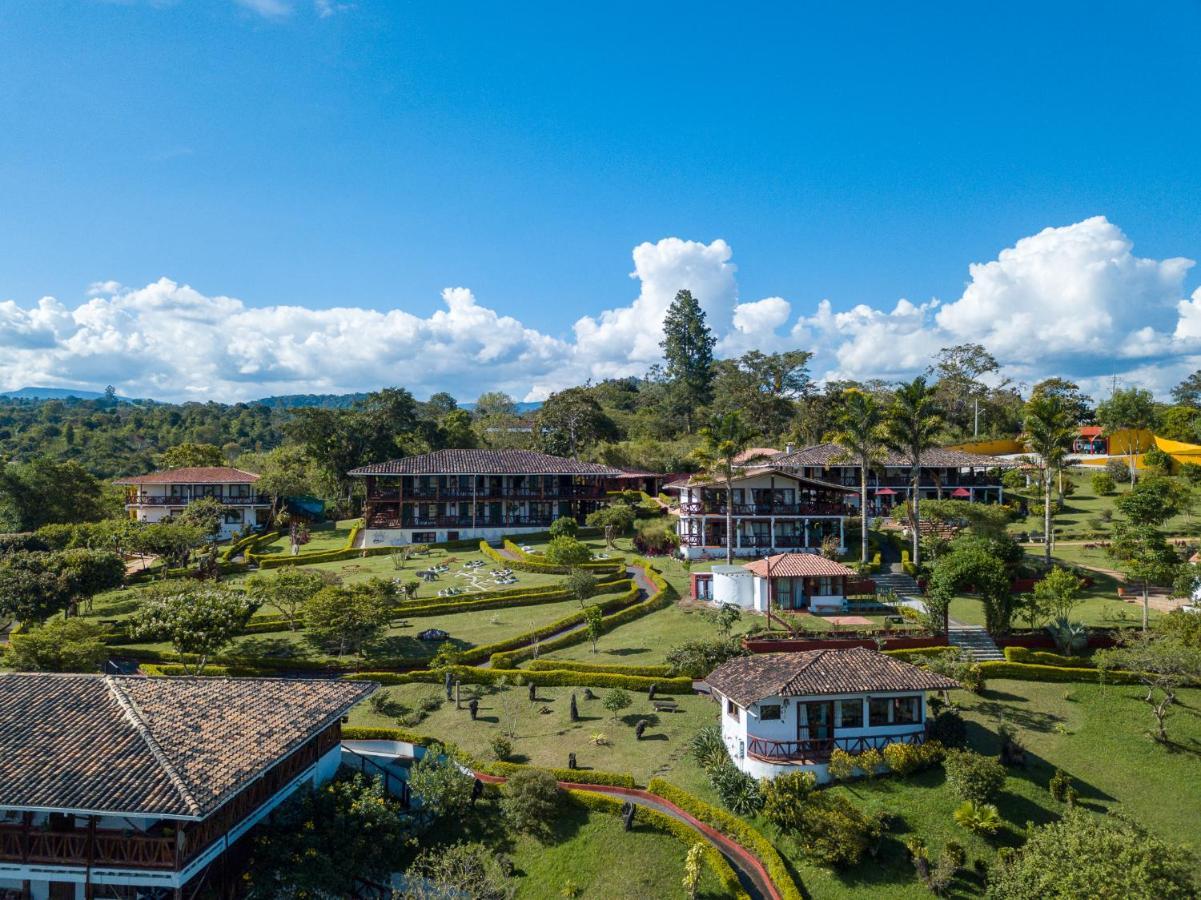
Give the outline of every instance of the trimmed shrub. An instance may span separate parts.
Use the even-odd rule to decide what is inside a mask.
[[[829,759],[827,769],[829,776],[836,781],[848,781],[854,776],[856,766],[855,756],[840,748],[836,748],[832,752]]]
[[[601,674],[609,674],[664,678],[669,676],[671,667],[667,665],[643,665],[645,666],[597,663],[586,661],[547,659],[540,658],[530,661],[527,668],[531,670],[546,670],[591,672]]]
[[[558,781],[569,783],[602,785],[629,788],[635,788],[633,776],[628,773],[618,773],[592,769],[577,770],[558,768],[536,767],[509,762],[493,762],[483,767],[484,771],[497,776],[507,777],[521,771],[535,768],[548,773]]]
[[[882,753],[885,765],[895,774],[901,777],[906,777],[918,771],[924,767],[925,759],[918,745],[897,742],[885,746]]]
[[[1095,663],[1092,659],[1085,657],[1070,657],[1046,651],[1037,651],[1017,646],[1003,648],[1006,661],[1018,663],[1067,668],[1095,669]]]
[[[1095,669],[1077,668],[995,661],[978,663],[982,672],[989,678],[1005,678],[1041,682],[1080,682],[1126,684],[1138,684],[1140,680],[1137,673],[1118,670],[1101,672]]]
[[[502,791],[501,809],[510,826],[515,830],[545,840],[550,834],[552,821],[555,817],[560,801],[560,791],[555,777],[549,773],[538,769],[529,768],[517,771],[509,777]]]
[[[579,526],[577,521],[570,517],[560,517],[555,519],[549,527],[548,532],[552,539],[563,536],[576,538],[579,530]]]
[[[938,742],[946,748],[960,748],[967,745],[967,729],[966,724],[958,711],[953,709],[944,709],[928,720],[927,731],[929,739]]]
[[[496,760],[503,761],[512,755],[513,748],[512,743],[507,737],[499,734],[491,738],[489,745],[492,753]]]
[[[761,791],[763,802],[763,815],[780,829],[791,830],[800,828],[804,804],[816,787],[816,778],[813,773],[801,771],[781,774],[772,779],[765,779],[762,784]]]
[[[1091,475],[1091,484],[1093,492],[1098,496],[1104,496],[1114,493],[1116,486],[1113,476],[1107,471],[1102,470],[1095,472]]]
[[[997,759],[985,756],[970,750],[952,750],[947,752],[944,762],[947,780],[955,792],[962,798],[980,803],[991,801],[1000,791],[1005,782],[1006,774],[1005,768]]]
[[[815,792],[805,803],[800,814],[800,824],[795,833],[796,843],[813,862],[835,868],[845,868],[857,864],[869,850],[878,842],[884,831],[882,816],[865,813],[843,795],[826,791]]]
[[[877,748],[868,748],[854,755],[855,765],[868,779],[874,778],[880,769],[884,764],[884,759],[882,753]]]

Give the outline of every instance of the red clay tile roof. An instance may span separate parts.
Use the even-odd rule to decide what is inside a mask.
[[[801,475],[797,471],[775,466],[774,460],[770,465],[751,465],[737,470],[731,481],[735,483],[765,475],[774,475],[790,479],[796,482],[834,491],[857,494],[858,488]],[[724,486],[724,478],[710,479],[699,473],[690,477],[686,483],[674,482],[667,486],[677,490],[686,487]]]
[[[960,688],[957,681],[866,648],[851,648],[842,650],[826,649],[788,653],[759,654],[731,659],[713,671],[705,680],[713,689],[744,707],[769,697],[793,697],[853,693],[939,690]]]
[[[1082,437],[1093,438],[1101,436],[1104,430],[1102,426],[1093,426],[1083,425],[1078,427],[1078,434]]]
[[[357,476],[376,475],[539,474],[560,475],[584,475],[617,478],[625,474],[620,469],[598,464],[525,450],[446,449],[424,454],[361,467],[351,470],[348,474]]]
[[[133,476],[117,479],[115,484],[204,484],[253,483],[261,479],[259,475],[231,467],[182,467],[174,469],[159,471],[139,476]]]
[[[202,819],[252,780],[318,733],[375,690],[374,683],[329,680],[117,677],[94,675],[0,674],[0,808],[57,810]]]
[[[853,577],[857,574],[845,565],[825,558],[815,553],[782,553],[763,559],[757,560],[742,567],[765,578],[768,574],[770,560],[770,572],[772,577],[799,577],[844,576]]]
[[[838,444],[827,442],[800,449],[790,453],[781,454],[771,459],[771,466],[787,469],[793,467],[825,467],[833,465],[855,466],[855,461],[847,457],[845,450]],[[922,454],[922,468],[960,468],[975,467],[980,468],[1009,467],[1014,465],[1013,461],[1004,458],[974,454],[943,448],[933,448]],[[902,468],[911,467],[911,457],[891,451],[886,454],[882,464],[887,467]]]
[[[734,462],[740,465],[744,465],[750,462],[760,460],[766,460],[779,455],[782,451],[774,448],[766,447],[751,447],[734,456]]]

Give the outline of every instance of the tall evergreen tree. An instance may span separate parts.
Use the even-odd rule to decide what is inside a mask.
[[[666,373],[671,382],[690,432],[694,412],[710,402],[712,396],[713,356],[716,340],[706,322],[705,313],[689,290],[679,290],[663,321],[664,338],[661,344],[667,362]]]

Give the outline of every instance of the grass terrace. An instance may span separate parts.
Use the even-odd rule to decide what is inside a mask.
[[[629,692],[633,703],[614,720],[599,700],[584,700],[584,687],[539,687],[533,704],[528,700],[528,688],[461,685],[463,708],[446,701],[442,685],[412,684],[382,688],[385,696],[411,711],[426,698],[443,701],[414,730],[452,741],[479,759],[492,759],[489,742],[506,731],[514,732],[512,761],[565,769],[569,753],[575,752],[580,768],[629,773],[642,785],[655,775],[670,775],[685,757],[687,742],[699,728],[716,720],[717,706],[702,695],[671,696],[680,706],[676,712],[657,713],[644,693]],[[351,726],[397,727],[397,720],[376,713],[366,703],[351,711]],[[472,721],[466,706],[469,696],[479,696],[478,720]],[[572,723],[569,718],[570,694],[576,695],[580,721]],[[644,718],[649,724],[641,742],[635,738],[634,725]],[[593,742],[596,735],[603,735],[607,743]],[[605,689],[593,688],[598,698],[603,697]]]

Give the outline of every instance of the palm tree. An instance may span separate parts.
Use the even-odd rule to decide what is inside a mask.
[[[726,543],[727,563],[732,565],[734,544],[733,525],[733,479],[736,472],[735,458],[750,445],[754,433],[742,421],[737,412],[731,412],[716,418],[711,425],[700,430],[701,444],[692,452],[692,457],[710,481],[723,481],[726,492]]]
[[[1023,439],[1027,449],[1038,456],[1044,491],[1044,557],[1046,564],[1050,567],[1052,555],[1052,540],[1051,536],[1053,472],[1061,469],[1072,444],[1076,428],[1060,398],[1047,394],[1035,394],[1027,403],[1024,410]]]
[[[911,465],[912,496],[911,501],[913,533],[912,538],[912,557],[914,565],[920,564],[920,515],[919,500],[922,454],[936,446],[936,439],[942,429],[943,419],[935,401],[934,390],[928,385],[925,376],[918,376],[911,382],[899,384],[885,418],[885,445],[906,457]]]
[[[867,480],[869,468],[876,468],[882,460],[884,447],[883,420],[883,411],[873,396],[854,387],[843,392],[843,404],[837,419],[837,429],[831,439],[843,449],[840,457],[857,462],[860,472],[861,563],[866,564],[868,559],[867,494]]]

